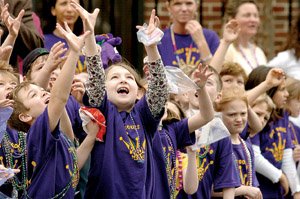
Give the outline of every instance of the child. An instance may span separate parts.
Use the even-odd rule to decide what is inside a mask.
[[[261,151],[261,155],[255,155],[257,176],[260,186],[264,198],[283,198],[283,195],[288,192],[288,185],[289,183],[293,196],[297,197],[300,190],[299,181],[296,174],[296,170],[294,162],[292,158],[292,146],[290,134],[288,131],[288,113],[283,109],[288,96],[285,86],[285,77],[283,71],[279,69],[273,69],[269,67],[261,66],[256,68],[250,73],[249,78],[246,84],[246,89],[253,89],[251,88],[266,90],[268,95],[270,96],[276,106],[276,110],[274,110],[269,121],[262,131],[251,139],[253,146],[254,152],[259,154]],[[270,82],[269,74],[273,74],[274,78]],[[287,185],[286,176],[289,182]],[[283,186],[284,191],[283,193],[281,185]],[[287,176],[283,175],[283,171]],[[279,85],[274,87],[273,85]],[[273,84],[274,82],[278,83]]]
[[[209,145],[202,147],[197,152],[197,165],[199,185],[196,193],[190,196],[182,190],[179,191],[177,198],[185,198],[189,197],[194,198],[211,198],[212,193],[212,189],[217,190],[223,190],[223,198],[234,198],[234,188],[240,186],[240,184],[236,170],[234,164],[232,160],[232,145],[230,140],[231,139],[227,137]],[[222,82],[218,73],[213,67],[209,67],[209,71],[214,73],[208,79],[205,85],[205,87],[210,97],[210,99],[213,103],[217,98],[218,94],[222,88]],[[190,95],[194,97],[189,99],[190,101],[195,100],[199,101],[195,95]],[[183,161],[182,157],[180,155],[179,158]],[[181,163],[184,165],[184,162]]]
[[[20,169],[21,172],[0,187],[0,191],[8,196],[16,197],[19,190],[20,195],[26,188],[26,179],[23,177],[26,172],[26,167],[22,167],[26,164],[24,157],[26,139],[25,141],[25,134],[22,132],[18,132],[8,127],[5,120],[5,124],[0,128],[1,137],[0,158],[0,164],[8,168],[16,169]],[[17,74],[13,73],[13,68],[6,63],[8,62],[0,61],[0,111],[4,111],[10,109],[12,113],[13,100],[10,100],[9,97],[12,91],[19,83]]]
[[[165,194],[167,194],[165,184],[171,192],[164,196],[174,198],[178,192],[182,187],[187,193],[192,194],[196,192],[198,187],[198,182],[196,166],[195,151],[188,150],[189,162],[188,167],[183,169],[182,174],[179,174],[176,164],[177,149],[182,149],[188,145],[192,145],[194,136],[189,135],[204,125],[212,119],[214,112],[212,104],[206,91],[205,85],[207,78],[213,73],[206,73],[207,67],[203,68],[200,63],[198,67],[199,73],[196,82],[199,87],[200,88],[196,91],[199,97],[199,108],[207,110],[203,112],[198,111],[198,113],[189,118],[184,119],[184,114],[174,102],[168,101],[167,104],[165,113],[161,121],[162,121],[158,131],[154,137],[153,143],[161,143],[161,146],[154,146],[154,151],[157,155],[156,159],[159,166],[164,165],[166,172],[160,172],[158,177],[166,175],[168,176],[163,179],[158,181],[156,179],[157,188],[159,193],[156,198],[161,197]],[[180,178],[180,182],[176,183],[177,176]],[[163,158],[164,162],[161,162],[159,157]],[[164,184],[160,186],[159,181]],[[158,169],[162,171],[163,169]]]
[[[66,138],[60,130],[58,126],[60,121],[64,123],[69,120],[64,108],[68,100],[75,71],[76,61],[83,46],[84,41],[90,32],[88,29],[81,37],[76,37],[71,31],[69,27],[65,24],[65,31],[58,23],[57,27],[61,34],[65,35],[67,41],[70,47],[70,52],[62,70],[51,91],[51,96],[41,88],[33,84],[26,82],[21,83],[14,91],[13,96],[14,102],[14,111],[11,118],[9,119],[9,123],[13,128],[27,132],[27,162],[28,180],[29,186],[23,197],[37,198],[40,197],[46,198],[57,197],[74,198],[74,190],[78,181],[78,168],[81,167],[77,163],[83,162],[84,157],[78,155],[78,162],[75,150],[71,145],[71,141]],[[91,51],[97,54],[97,50],[94,50],[95,46],[89,46]],[[96,136],[94,131],[91,136]],[[90,25],[86,28],[92,29]]]
[[[257,179],[255,174],[254,159],[254,155],[253,151],[252,146],[249,141],[244,141],[240,136],[240,135],[246,127],[247,121],[248,104],[247,97],[244,91],[244,88],[240,88],[240,86],[236,86],[223,90],[221,99],[216,104],[216,110],[222,113],[222,119],[225,125],[229,131],[231,135],[231,140],[233,147],[233,155],[240,181],[241,186],[235,189],[235,196],[240,196],[254,198],[262,198],[262,195],[258,187]]]
[[[163,113],[164,106],[167,99],[167,84],[163,65],[157,50],[156,41],[145,47],[148,57],[149,62],[148,64],[151,82],[149,82],[148,89],[144,97],[136,103],[138,88],[136,74],[133,69],[126,64],[122,63],[114,64],[108,68],[105,76],[100,58],[93,61],[101,65],[96,67],[90,65],[87,67],[89,78],[86,87],[87,96],[84,97],[84,102],[99,108],[107,120],[107,132],[106,137],[103,143],[96,143],[92,152],[90,173],[85,197],[90,198],[150,198],[153,193],[155,180],[154,165],[152,142],[153,137]],[[146,34],[150,35],[155,29],[157,25],[157,17],[155,17],[155,10],[153,10],[150,19],[149,25],[146,29]]]
[[[220,73],[221,78],[223,85],[223,89],[226,89],[232,86],[237,86],[243,89],[244,89],[245,82],[247,81],[247,76],[243,68],[237,63],[229,62],[227,62],[223,64],[222,69]]]

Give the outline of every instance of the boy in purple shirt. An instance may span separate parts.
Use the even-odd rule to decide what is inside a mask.
[[[91,26],[86,26],[86,31],[82,36],[76,37],[71,31],[69,27],[65,24],[65,30],[60,25],[56,25],[61,34],[65,35],[70,47],[70,53],[64,65],[60,75],[52,88],[51,95],[38,86],[25,82],[16,87],[13,93],[14,105],[14,111],[11,118],[9,119],[9,123],[13,128],[27,132],[27,156],[28,188],[22,197],[27,198],[27,197],[36,198],[45,198],[58,197],[73,198],[75,193],[74,189],[78,181],[78,172],[86,158],[82,156],[85,151],[81,151],[77,157],[75,148],[72,145],[72,136],[74,138],[69,119],[65,110],[65,106],[68,100],[75,71],[76,61],[88,35],[92,30]],[[93,46],[87,46],[89,50],[97,55],[97,49]],[[95,140],[95,129],[89,138],[92,144]]]

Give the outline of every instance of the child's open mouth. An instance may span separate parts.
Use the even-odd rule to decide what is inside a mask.
[[[129,92],[128,88],[122,87],[118,89],[117,92],[119,94],[128,94]]]

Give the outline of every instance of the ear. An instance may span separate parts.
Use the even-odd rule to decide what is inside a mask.
[[[54,16],[56,16],[56,12],[54,7],[51,7],[51,14]]]
[[[171,3],[167,0],[165,3],[165,5],[169,13],[169,15],[171,15],[170,4]]]
[[[32,121],[33,118],[31,118],[33,117],[25,113],[20,113],[19,116],[20,121],[27,123],[30,123],[28,122]]]

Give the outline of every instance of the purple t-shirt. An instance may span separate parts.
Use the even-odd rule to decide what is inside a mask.
[[[57,35],[51,34],[45,34],[44,37],[44,48],[48,49],[50,51],[53,45],[59,41],[64,42],[66,48],[68,48],[68,45],[65,39],[55,36]],[[79,60],[78,60],[76,69],[76,73],[85,72],[86,72],[87,68],[86,67],[85,58],[84,56],[80,56]]]
[[[249,171],[249,165],[250,161],[247,156],[245,149],[244,149],[242,144],[233,144],[233,149],[234,157],[236,161],[236,169],[238,170],[240,182],[243,185],[257,187],[259,186],[259,184],[256,177],[255,170],[254,158],[254,154],[251,143],[249,141],[245,141],[248,150],[249,150],[251,162],[251,166],[252,172],[251,170],[252,180],[252,185],[250,185],[250,179],[248,171]]]
[[[169,124],[163,125],[163,128],[156,133],[153,139],[153,148],[154,158],[156,162],[155,164],[156,168],[155,187],[155,198],[159,199],[160,198],[164,199],[164,198],[170,198],[171,184],[173,188],[177,185],[175,184],[176,180],[175,171],[174,169],[176,160],[176,153],[177,149],[182,149],[187,146],[192,145],[195,141],[195,133],[190,134],[188,127],[188,119],[184,119],[177,122],[173,122]],[[169,179],[172,179],[171,183],[169,185]]]
[[[201,148],[200,152],[197,157],[198,165],[199,163],[198,172],[199,184],[198,189],[196,193],[192,195],[187,195],[182,189],[177,196],[178,199],[185,198],[191,198],[195,199],[204,198],[211,198],[212,185],[215,191],[220,191],[224,188],[238,187],[241,185],[239,179],[238,175],[233,159],[233,153],[231,141],[229,137],[227,137],[208,146]]]
[[[50,198],[60,193],[64,193],[64,198],[74,198],[75,191],[78,181],[78,169],[75,169],[74,158],[73,158],[76,154],[75,148],[71,146],[70,141],[59,131],[59,123],[55,130],[51,133],[49,126],[48,108],[46,108],[44,112],[40,115],[32,125],[27,135],[28,165],[28,179],[30,180],[30,184],[27,190],[27,194],[32,198]]]
[[[277,168],[281,169],[282,165],[283,151],[288,148],[292,148],[291,133],[289,132],[288,123],[289,122],[288,117],[288,113],[284,112],[283,118],[276,120],[278,121],[273,121],[269,122],[263,130],[252,138],[251,139],[252,144],[260,147],[261,153],[267,160]],[[283,198],[283,194],[282,189],[280,183],[273,183],[268,179],[262,175],[257,173],[257,178],[259,182],[262,193],[264,198]]]
[[[192,37],[188,34],[183,35],[175,33],[175,38],[177,49],[175,53],[174,50],[171,37],[171,33],[170,28],[168,28],[164,31],[164,35],[161,41],[161,43],[158,47],[161,57],[165,66],[179,66],[176,56],[177,53],[180,60],[180,63],[182,63],[190,65],[196,65],[201,62],[200,61],[200,56],[199,51],[196,44],[193,42]],[[217,49],[219,45],[219,38],[215,31],[203,28],[203,33],[206,39],[208,45],[212,54],[214,54]]]
[[[293,146],[293,147],[298,144],[299,144],[300,140],[300,128],[296,125],[292,123],[294,122],[289,121],[289,130],[291,131],[289,131],[291,134],[291,138]]]
[[[15,176],[18,178],[19,182],[23,182],[23,178],[22,180],[23,175],[21,165],[22,167],[22,157],[24,154],[24,146],[26,146],[26,136],[24,132],[23,134],[25,135],[21,135],[24,139],[22,143],[19,139],[18,132],[8,127],[6,129],[6,136],[5,134],[0,145],[0,164],[1,164],[8,168],[19,169],[20,169],[20,173],[19,173]],[[0,191],[10,197],[13,189],[11,181],[7,181],[0,187]],[[7,163],[7,158],[5,154],[5,146],[3,145],[7,145],[4,142],[8,143],[9,149],[13,151],[13,155],[10,157],[12,161],[12,165]],[[23,192],[19,191],[18,193],[20,197],[21,196]],[[26,160],[24,159],[23,159],[25,164],[26,164]]]
[[[155,173],[155,162],[153,156],[153,137],[157,129],[160,118],[153,118],[152,114],[144,97],[136,103],[130,113],[122,112],[119,113],[117,107],[109,101],[106,94],[103,101],[99,108],[106,118],[106,122],[107,130],[104,142],[96,142],[91,154],[91,162],[89,175],[85,198],[130,198],[135,199],[152,198],[154,193]],[[88,104],[87,95],[83,102]]]

